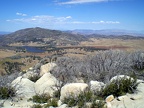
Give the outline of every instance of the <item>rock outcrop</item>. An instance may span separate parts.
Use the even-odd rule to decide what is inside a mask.
[[[40,76],[44,75],[44,74],[49,72],[56,66],[58,66],[54,63],[48,63],[46,64],[41,66],[40,71]]]
[[[22,98],[30,98],[36,94],[35,91],[34,84],[35,83],[26,78],[20,77],[16,78],[11,84],[13,88],[14,87],[15,88],[17,97]]]
[[[94,92],[97,92],[101,90],[105,85],[103,82],[94,81],[90,81],[90,90]]]
[[[65,98],[66,98],[72,95],[74,96],[78,96],[80,93],[85,91],[86,89],[87,91],[88,85],[85,83],[72,83],[64,85],[61,89],[61,93],[60,100],[63,101],[64,99]]]
[[[53,75],[49,73],[45,73],[40,79],[35,82],[35,85],[34,83],[36,93],[39,94],[47,93],[51,96],[53,96],[53,93],[57,90],[56,86],[58,85],[58,81]]]

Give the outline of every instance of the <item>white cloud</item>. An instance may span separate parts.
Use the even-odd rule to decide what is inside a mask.
[[[104,20],[98,21],[90,21],[92,22],[88,21],[90,22],[86,21],[81,21],[75,20],[71,17],[73,16],[58,17],[46,15],[36,15],[38,16],[33,16],[28,18],[12,19],[11,20],[9,19],[5,21],[10,22],[22,24],[28,24],[36,26],[38,25],[39,26],[61,26],[61,27],[65,26],[80,25],[78,26],[89,25],[109,25],[120,24],[120,22],[118,21],[102,21]]]
[[[72,17],[70,16],[65,17],[68,19],[72,19]]]
[[[61,5],[75,4],[79,4],[90,3],[96,3],[103,2],[116,1],[124,1],[122,0],[69,0],[64,2],[60,2],[57,0],[54,2]]]
[[[120,24],[120,22],[118,21],[101,21],[103,20],[96,22],[91,22],[94,24]]]
[[[80,4],[87,3],[91,3],[98,2],[96,3],[101,2],[106,2],[110,0],[69,0],[71,1],[63,2],[58,3],[63,5],[68,4]]]
[[[18,22],[25,23],[40,24],[56,24],[60,23],[58,24],[63,24],[67,22],[73,18],[71,16],[61,17],[57,17],[46,15],[39,15],[35,16],[28,18],[13,19],[11,21],[10,19],[5,21],[12,22]]]
[[[16,15],[21,16],[27,16],[27,14],[25,14],[17,12]]]

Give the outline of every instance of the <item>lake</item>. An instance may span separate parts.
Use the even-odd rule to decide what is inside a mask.
[[[42,53],[46,51],[42,49],[40,49],[37,47],[27,46],[23,46],[24,50],[25,48],[27,52],[38,53]]]

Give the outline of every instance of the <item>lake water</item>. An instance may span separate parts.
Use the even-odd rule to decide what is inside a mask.
[[[45,50],[37,48],[38,47],[25,46],[23,46],[24,50],[25,48],[27,52],[37,53],[41,53],[45,52]]]

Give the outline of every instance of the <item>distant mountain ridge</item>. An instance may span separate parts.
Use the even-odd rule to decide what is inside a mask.
[[[67,32],[74,34],[78,34],[87,35],[96,34],[109,36],[112,35],[119,36],[124,35],[139,36],[143,36],[144,38],[144,33],[137,31],[124,30],[116,29],[111,29],[97,30],[83,29],[77,29],[75,30],[68,30]]]
[[[48,45],[65,45],[69,44],[73,45],[74,44],[78,44],[79,42],[88,40],[85,36],[81,35],[77,35],[57,30],[53,30],[47,29],[37,27],[35,28],[28,28],[20,30],[17,31],[9,34],[5,35],[4,36],[1,40],[2,43],[5,44],[20,43],[24,43],[35,42],[44,44],[44,43]]]

